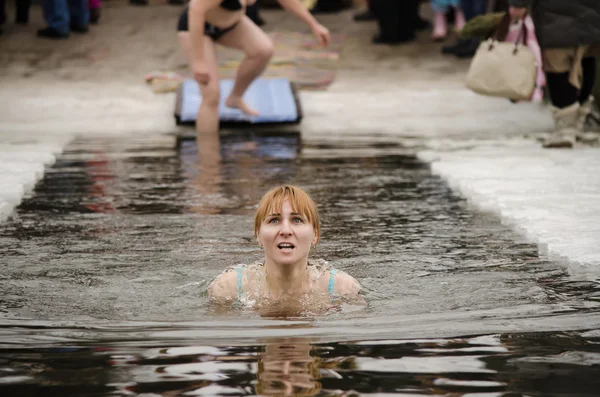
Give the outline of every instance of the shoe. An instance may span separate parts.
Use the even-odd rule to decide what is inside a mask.
[[[475,39],[468,39],[466,44],[462,46],[454,51],[453,54],[459,58],[470,58],[474,56],[479,46],[479,40]]]
[[[88,26],[82,26],[71,24],[70,26],[70,30],[75,33],[78,33],[83,34],[88,32]]]
[[[594,144],[600,142],[600,118],[597,118],[594,112],[594,100],[591,95],[589,99],[579,106],[579,111],[577,123],[577,129],[576,140],[586,144]]]
[[[413,41],[417,38],[414,34],[390,38],[391,37],[386,37],[380,34],[377,35],[372,38],[372,44],[390,44],[390,45],[407,43],[408,42]]]
[[[92,24],[97,24],[100,18],[101,13],[101,9],[99,8],[93,8],[95,9],[90,9],[90,18],[89,22]]]
[[[470,40],[460,39],[455,43],[455,44],[443,46],[441,50],[442,54],[455,54],[455,53],[468,45]]]
[[[361,13],[355,14],[353,18],[355,22],[372,21],[377,19],[375,13],[374,13],[370,10],[365,10],[367,11]]]
[[[46,28],[37,30],[37,35],[38,37],[54,39],[65,39],[69,37],[69,33],[67,32],[61,32],[53,28],[49,27]]]
[[[577,102],[565,108],[559,108],[553,107],[552,110],[555,127],[555,131],[543,141],[543,148],[572,148],[575,144],[579,114],[579,110],[580,104]]]

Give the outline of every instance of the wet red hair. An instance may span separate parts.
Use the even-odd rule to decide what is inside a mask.
[[[279,186],[273,188],[266,193],[259,202],[255,217],[254,228],[254,237],[258,236],[262,222],[270,214],[277,213],[281,213],[283,204],[286,199],[289,201],[293,211],[306,217],[308,221],[312,224],[316,238],[315,244],[319,241],[320,235],[320,220],[316,205],[312,198],[304,190],[297,186],[287,184]]]

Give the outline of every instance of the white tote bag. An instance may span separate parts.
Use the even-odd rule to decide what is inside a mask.
[[[518,40],[517,43],[503,42],[490,38],[480,44],[468,70],[466,81],[467,87],[477,93],[484,95],[502,97],[514,100],[529,100],[535,88],[537,69],[537,60],[532,50]],[[523,24],[522,36],[526,38],[526,31]]]

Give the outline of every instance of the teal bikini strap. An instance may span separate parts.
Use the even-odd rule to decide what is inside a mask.
[[[328,292],[330,295],[333,294],[334,290],[335,279],[335,275],[337,272],[337,270],[336,269],[332,269],[330,272],[330,277],[328,287]]]
[[[243,267],[239,266],[237,268],[236,266],[237,278],[237,286],[238,284],[237,293],[238,297],[241,295],[242,291],[242,283]]]

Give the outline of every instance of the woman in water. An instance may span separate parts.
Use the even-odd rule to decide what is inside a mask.
[[[282,185],[272,189],[265,194],[259,203],[254,222],[254,235],[265,256],[264,261],[249,265],[241,265],[228,269],[217,277],[208,287],[209,297],[214,301],[230,305],[235,302],[261,309],[266,308],[282,308],[303,311],[308,307],[311,311],[332,308],[332,296],[362,301],[360,284],[347,273],[328,267],[325,261],[308,260],[310,249],[318,243],[320,236],[319,216],[315,203],[305,191],[294,185]]]
[[[257,111],[249,107],[242,97],[249,86],[265,69],[273,53],[273,42],[245,13],[246,6],[254,4],[255,0],[191,0],[189,8],[185,10],[180,19],[178,27],[180,43],[188,57],[195,79],[200,85],[202,100],[197,117],[196,128],[199,134],[218,133],[219,125],[219,106],[220,98],[215,43],[243,51],[245,56],[237,71],[233,88],[225,102],[226,106],[239,109],[248,115],[258,115]],[[309,26],[321,45],[328,45],[330,38],[329,31],[315,19],[299,0],[278,0],[282,7],[293,14]]]

